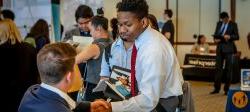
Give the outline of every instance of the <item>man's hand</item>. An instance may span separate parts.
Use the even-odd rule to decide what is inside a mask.
[[[108,77],[102,76],[101,75],[100,80],[108,80],[110,78]]]
[[[91,109],[90,108],[91,112],[111,112],[112,111],[111,104],[110,103],[105,101],[105,100],[100,99],[98,100],[93,101],[95,102],[91,102],[91,107],[90,105]]]
[[[230,38],[230,35],[224,35],[224,38],[227,42]]]
[[[215,44],[216,43],[218,43],[222,40],[218,39],[214,39]]]

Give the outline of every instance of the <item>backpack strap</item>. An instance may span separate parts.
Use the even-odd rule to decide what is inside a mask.
[[[105,60],[109,67],[109,71],[111,72],[111,68],[109,60],[110,57],[112,57],[111,54],[111,50],[112,44],[109,44],[105,49],[104,54],[105,52]]]

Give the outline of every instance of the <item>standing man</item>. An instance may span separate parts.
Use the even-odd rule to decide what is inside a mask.
[[[87,70],[85,82],[86,82],[86,88],[84,98],[84,100],[91,101],[92,101],[100,97],[100,95],[92,93],[93,88],[95,88],[100,79],[101,64],[102,56],[103,52],[105,48],[106,47],[111,44],[112,41],[110,40],[108,30],[108,19],[102,16],[94,16],[91,20],[90,24],[89,25],[91,35],[94,39],[93,43],[82,51],[82,52],[77,55],[76,60],[77,63],[87,62]]]
[[[74,48],[70,45],[65,43],[56,43],[47,45],[40,50],[37,57],[37,64],[41,79],[42,83],[39,85],[34,85],[29,88],[26,92],[19,107],[18,112],[70,112],[75,111],[79,112],[94,111],[102,111],[102,109],[108,108],[108,104],[104,101],[100,100],[90,103],[91,102],[81,102],[77,104],[66,94],[73,85],[76,75],[74,67],[76,66],[75,61],[76,52]]]
[[[209,94],[214,94],[219,93],[223,74],[224,72],[226,76],[226,79],[224,89],[225,94],[226,96],[229,89],[232,78],[232,73],[233,67],[232,69],[233,63],[233,59],[234,55],[237,51],[236,47],[234,43],[235,40],[239,40],[238,29],[237,24],[234,22],[229,20],[229,17],[227,12],[222,12],[220,15],[220,19],[222,20],[218,22],[216,28],[214,35],[215,38],[214,39],[217,44],[216,53],[216,65],[217,73],[215,77],[214,88],[214,90]],[[225,60],[225,68],[223,69],[224,62]],[[224,71],[225,69],[225,73]]]
[[[77,9],[75,13],[75,18],[77,23],[77,27],[65,33],[65,36],[63,41],[72,40],[73,40],[73,36],[84,36],[91,37],[89,28],[88,27],[89,21],[90,23],[92,16],[93,18],[93,12],[91,8],[89,6],[85,5],[80,5]],[[83,78],[85,79],[85,76],[84,76],[86,72],[85,69],[86,71],[86,63],[80,63],[78,64],[79,68],[79,69]],[[70,96],[75,100],[77,99],[77,95],[78,91],[70,93]]]
[[[100,74],[102,78],[110,76],[110,72],[109,68],[115,65],[125,68],[131,69],[131,91],[132,97],[127,100],[115,102],[111,102],[112,111],[117,112],[125,111],[126,112],[149,112],[155,109],[160,112],[174,112],[179,102],[178,96],[183,94],[182,89],[182,85],[183,79],[181,74],[180,67],[173,48],[171,45],[163,35],[157,31],[152,29],[148,24],[148,6],[146,0],[123,0],[117,4],[118,27],[120,36],[112,45],[111,50],[111,55],[109,58],[109,63],[108,65],[105,59],[105,56],[103,56],[102,65],[102,69]]]
[[[171,19],[173,14],[172,10],[170,9],[166,9],[164,12],[164,19],[167,21],[164,23],[164,27],[163,25],[161,33],[169,40],[172,45],[174,44],[174,36],[175,30],[174,25]]]

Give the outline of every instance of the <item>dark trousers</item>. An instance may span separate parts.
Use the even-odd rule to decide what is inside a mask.
[[[86,86],[84,98],[85,101],[94,101],[96,99],[104,98],[102,96],[104,95],[101,93],[93,93],[92,91],[97,85],[98,84],[94,84],[92,83],[86,82]]]
[[[179,101],[180,101],[178,97],[179,96],[171,96],[173,97],[165,98],[160,98],[159,102],[156,107],[154,112],[156,111],[157,112],[175,112],[177,108],[179,105]]]
[[[234,57],[233,53],[227,53],[217,52],[216,62],[216,66],[217,74],[215,76],[215,81],[214,85],[215,91],[219,91],[220,90],[223,74],[225,74],[225,83],[224,90],[226,93],[229,89],[232,78],[233,68],[234,61]],[[223,68],[224,66],[224,61],[225,63],[225,68]]]

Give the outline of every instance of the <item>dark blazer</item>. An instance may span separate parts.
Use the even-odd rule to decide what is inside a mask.
[[[174,35],[175,31],[173,22],[171,21],[173,20],[167,20],[169,21],[165,22],[163,27],[162,28],[161,34],[162,33],[165,37],[165,33],[167,32],[171,32],[169,33],[171,34],[169,39],[168,39],[173,46],[174,42]]]
[[[2,85],[1,88],[3,91],[1,96],[1,100],[4,102],[8,102],[10,103],[5,103],[4,107],[8,110],[5,111],[12,112],[16,112],[20,103],[21,100],[26,90],[32,85],[39,83],[39,74],[37,69],[36,60],[36,50],[32,46],[27,43],[20,42],[22,43],[16,42],[16,43],[12,45],[10,41],[8,41],[3,44],[0,45],[0,57],[1,61],[0,63],[1,79],[0,84]],[[3,99],[6,98],[8,99]]]
[[[218,43],[217,50],[218,50],[222,51],[220,52],[229,53],[236,53],[237,51],[236,47],[234,43],[235,40],[239,40],[239,36],[238,31],[237,23],[230,21],[228,24],[228,26],[224,35],[230,35],[230,39],[227,41],[226,42],[222,36],[221,36],[220,40],[222,40]],[[216,36],[220,36],[221,28],[221,27],[223,24],[223,22],[219,21],[217,24],[216,29],[214,35]]]
[[[90,37],[90,35],[91,37],[90,32],[80,32],[80,30],[78,27],[73,29],[69,31],[68,30],[65,34],[65,38],[64,36],[63,41],[72,40],[73,40],[73,36],[86,36]]]
[[[18,112],[73,112],[71,111],[69,106],[65,99],[62,98],[62,97],[55,93],[49,90],[44,88],[39,85],[33,85],[27,90],[21,102],[19,107]],[[77,107],[72,111],[79,112],[88,112],[90,107],[90,103],[88,102],[83,102],[77,105]]]

